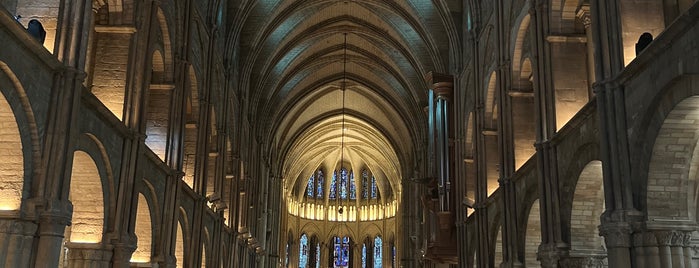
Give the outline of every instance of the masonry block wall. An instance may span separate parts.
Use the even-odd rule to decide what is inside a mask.
[[[20,208],[24,182],[24,165],[21,138],[18,127],[12,108],[5,98],[0,95],[0,148],[3,152],[2,161],[4,163],[0,169],[0,180],[4,181],[0,189],[0,207],[4,210],[15,210]],[[5,90],[13,90],[13,88],[8,88]]]

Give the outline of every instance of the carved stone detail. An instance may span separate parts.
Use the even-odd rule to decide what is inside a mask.
[[[614,224],[604,225],[600,226],[600,235],[604,236],[606,244],[608,248],[629,247],[631,246],[631,229],[627,226],[621,226]]]

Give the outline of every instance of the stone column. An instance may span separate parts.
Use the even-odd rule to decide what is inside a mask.
[[[541,214],[542,241],[538,251],[538,257],[543,267],[558,267],[558,261],[567,254],[568,245],[562,241],[559,196],[558,169],[555,144],[551,144],[551,139],[556,132],[556,107],[555,90],[552,77],[551,44],[547,41],[550,34],[549,15],[549,0],[533,0],[530,12],[532,23],[533,56],[533,60],[534,87],[537,133],[536,151],[540,198]]]
[[[109,267],[112,256],[113,250],[111,245],[110,245],[79,243],[71,243],[69,242],[65,244],[68,249],[68,260],[69,268],[92,267]]]
[[[623,51],[619,5],[619,0],[591,0],[592,29],[595,52],[595,76],[597,80],[595,84],[595,89],[600,128],[600,156],[603,168],[606,210],[601,219],[600,234],[605,237],[608,250],[609,267],[631,267],[632,263],[631,234],[643,217],[634,207],[631,186],[627,128],[626,123],[626,112],[623,86],[609,80],[616,77],[624,68]]]
[[[577,16],[583,23],[585,30],[586,37],[587,55],[587,68],[589,92],[588,91],[588,95],[591,100],[594,95],[593,88],[593,84],[595,81],[595,68],[594,47],[593,36],[591,27],[592,21],[590,13],[590,4],[584,4],[577,10]]]
[[[60,10],[55,53],[59,59],[66,67],[54,76],[53,86],[51,90],[51,104],[48,114],[46,132],[43,148],[41,177],[36,179],[40,182],[36,191],[39,196],[28,202],[36,212],[38,220],[37,242],[33,265],[37,267],[56,267],[61,256],[64,231],[65,227],[70,223],[72,212],[72,206],[68,199],[70,184],[69,174],[72,163],[75,137],[77,133],[76,123],[83,87],[85,62],[92,17],[92,2],[87,0],[74,1],[62,0]]]
[[[0,266],[7,267],[30,267],[34,236],[37,230],[37,225],[33,222],[18,220],[20,219],[9,219],[5,218],[0,220],[0,241],[2,241],[4,250],[0,252]]]

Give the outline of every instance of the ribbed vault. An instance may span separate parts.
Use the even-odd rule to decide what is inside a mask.
[[[280,167],[287,196],[292,196],[292,189],[302,187],[312,172],[320,167],[339,167],[340,159],[355,169],[366,167],[382,179],[378,187],[391,191],[397,199],[400,194],[400,180],[414,169],[416,158],[415,151],[423,145],[426,120],[423,109],[427,102],[425,74],[431,71],[444,72],[449,69],[449,48],[454,46],[455,33],[447,1],[399,0],[250,0],[240,4],[242,19],[240,41],[240,88],[250,88],[246,97],[252,103],[248,109],[255,115],[256,133],[271,149],[279,152],[273,161],[283,163]],[[343,112],[344,116],[344,158],[341,150]],[[345,90],[345,108],[341,107],[343,82]]]

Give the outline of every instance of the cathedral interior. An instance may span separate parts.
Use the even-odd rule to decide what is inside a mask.
[[[588,267],[699,268],[699,5],[693,0],[0,0],[0,267],[334,267],[429,267]]]

